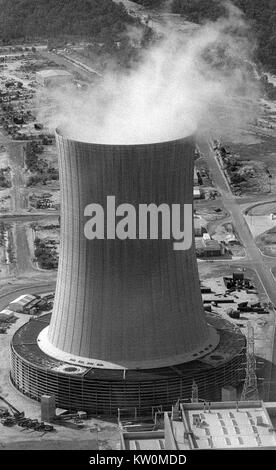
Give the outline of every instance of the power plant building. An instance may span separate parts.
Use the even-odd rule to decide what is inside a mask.
[[[206,403],[202,402],[192,403],[180,403],[172,408],[172,413],[164,412],[164,429],[151,430],[137,427],[121,423],[121,450],[172,450],[176,451],[199,450],[276,450],[276,433],[274,424],[275,418],[275,403],[265,403],[260,401],[230,402]],[[144,429],[139,433],[139,428]]]
[[[73,75],[69,72],[67,70],[61,69],[45,69],[47,70],[43,70],[36,72],[36,79],[39,84],[46,87],[54,87],[70,83],[74,82],[73,81]]]
[[[212,314],[206,314],[202,303],[194,243],[186,250],[173,250],[173,239],[145,239],[137,238],[120,239],[105,226],[104,237],[91,240],[85,236],[85,225],[89,219],[85,209],[92,203],[106,209],[108,196],[113,196],[117,206],[127,203],[138,209],[140,204],[175,205],[193,205],[194,142],[191,136],[175,141],[136,145],[109,145],[78,142],[57,131],[56,135],[59,159],[61,190],[61,247],[54,307],[52,312],[26,324],[17,331],[12,342],[12,381],[21,392],[37,400],[43,395],[55,395],[57,407],[77,409],[99,414],[116,414],[118,408],[133,407],[141,411],[156,406],[169,406],[179,398],[189,397],[193,380],[197,382],[201,395],[208,399],[219,400],[221,388],[226,385],[237,385],[242,375],[240,365],[243,360],[244,337],[228,322]]]

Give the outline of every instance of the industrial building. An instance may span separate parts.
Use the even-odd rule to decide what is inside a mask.
[[[30,294],[23,294],[11,302],[10,303],[8,307],[9,310],[20,313],[23,313],[24,309],[29,303],[37,299],[37,296]]]
[[[202,401],[195,403],[179,403],[172,408],[172,412],[164,412],[163,428],[141,424],[121,426],[121,449],[126,450],[158,450],[162,449],[183,451],[204,449],[209,450],[276,450],[276,430],[272,421],[275,417],[276,403],[264,403],[260,401],[230,402],[206,402]]]
[[[214,240],[209,237],[209,239],[203,236],[202,238],[197,237],[195,241],[196,247],[196,252],[197,256],[202,257],[218,257],[222,256],[225,252],[225,249],[223,245],[216,240]]]
[[[93,202],[105,207],[107,195],[114,195],[118,204],[154,203],[158,207],[161,203],[185,205],[193,203],[193,177],[194,143],[192,136],[173,141],[141,145],[106,145],[78,142],[57,131],[56,135],[59,159],[62,198],[61,213],[61,236],[60,259],[53,313],[42,316],[22,326],[15,334],[11,343],[12,357],[11,381],[23,393],[37,400],[44,394],[55,395],[57,406],[68,409],[84,410],[92,413],[114,415],[119,408],[135,408],[141,413],[154,406],[169,406],[179,398],[190,396],[191,384],[196,380],[201,394],[208,399],[220,400],[222,387],[230,384],[236,386],[241,379],[245,338],[231,323],[204,311],[200,289],[194,242],[188,250],[173,251],[173,239],[86,239],[84,232],[85,218],[84,209]]]
[[[200,199],[202,198],[202,194],[200,188],[196,186],[193,189],[193,195],[194,199]]]
[[[276,433],[267,409],[264,403],[260,401],[242,402],[200,403],[180,404],[180,417],[165,415],[165,429],[166,449],[218,449],[222,450],[231,449],[276,449]]]
[[[73,75],[69,72],[67,70],[59,69],[50,69],[52,70],[46,69],[48,70],[43,70],[36,72],[36,79],[39,84],[46,87],[53,87],[72,83],[73,81]]]
[[[14,312],[8,309],[5,309],[0,312],[0,322],[10,322],[14,320],[16,318]]]
[[[202,217],[198,215],[194,215],[194,233],[195,237],[203,237],[207,232],[206,225],[207,227],[207,222]]]
[[[136,426],[136,431],[133,425],[129,431],[125,428],[121,434],[121,450],[130,450],[134,451],[141,450],[143,451],[148,450],[155,451],[166,450],[165,445],[164,430],[159,430],[153,431],[149,429],[144,429],[143,425],[138,425],[140,426]]]

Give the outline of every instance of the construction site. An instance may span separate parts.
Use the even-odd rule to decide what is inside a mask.
[[[88,53],[91,43],[77,41],[61,47],[42,44],[5,46],[0,49],[0,418],[0,448],[4,450],[156,450],[234,449],[276,449],[276,237],[276,158],[275,150],[276,128],[275,99],[259,98],[260,117],[243,131],[243,140],[221,140],[219,135],[195,138],[191,133],[178,139],[130,144],[95,143],[76,139],[60,128],[52,131],[40,117],[50,107],[49,90],[69,88],[75,95],[101,79],[105,73],[104,59],[97,68]],[[120,203],[179,203],[192,205],[193,241],[187,251],[172,251],[171,240],[98,239],[91,242],[84,235],[84,210],[93,200],[101,205],[108,195],[114,195]],[[128,12],[161,33],[167,15],[150,14],[140,5],[126,1]],[[193,23],[184,23],[179,15],[172,15],[175,27],[191,32]]]

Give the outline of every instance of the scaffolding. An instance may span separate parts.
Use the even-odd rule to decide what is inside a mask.
[[[192,393],[191,402],[194,403],[198,403],[199,399],[198,392],[198,387],[194,379],[193,378],[192,389]]]
[[[242,392],[240,401],[246,401],[259,400],[258,385],[258,380],[256,374],[256,361],[254,347],[254,329],[252,323],[248,321],[247,328],[247,336],[246,359],[246,373]]]

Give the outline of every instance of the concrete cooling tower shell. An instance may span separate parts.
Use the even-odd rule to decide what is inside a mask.
[[[132,204],[138,210],[138,204],[181,204],[193,204],[193,184],[194,142],[192,137],[154,144],[136,145],[104,145],[78,142],[68,139],[58,131],[56,137],[59,157],[61,192],[61,237],[60,258],[54,307],[50,326],[39,336],[39,346],[47,354],[65,361],[109,368],[143,369],[181,364],[206,354],[217,346],[219,339],[215,329],[207,325],[202,303],[194,244],[187,251],[174,251],[173,240],[105,239],[88,240],[83,233],[87,217],[83,216],[87,204],[96,203],[105,208],[107,196],[115,196],[117,206],[124,203]]]
[[[102,239],[88,240],[84,235],[84,225],[87,219],[83,211],[88,204],[97,203],[106,209],[106,196],[115,196],[116,206],[126,202],[137,208],[139,204],[192,204],[194,143],[191,137],[170,142],[146,145],[98,145],[73,141],[57,132],[62,202],[61,207],[61,242],[59,266],[53,312],[42,315],[26,323],[15,332],[11,342],[11,381],[20,392],[33,399],[40,401],[42,395],[54,395],[57,407],[72,410],[84,410],[91,414],[117,416],[118,409],[143,416],[152,415],[153,407],[171,407],[177,400],[191,398],[192,385],[196,382],[200,399],[217,401],[221,399],[221,389],[226,385],[237,386],[243,377],[245,337],[233,324],[218,316],[203,311],[194,244],[186,251],[174,251],[172,239]]]

